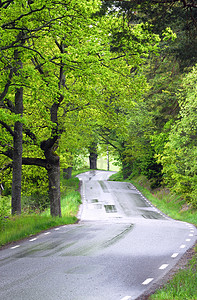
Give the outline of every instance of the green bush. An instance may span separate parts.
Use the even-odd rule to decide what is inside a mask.
[[[10,212],[11,206],[10,201],[10,197],[2,196],[0,196],[0,231],[3,231],[5,229],[7,221],[8,216],[10,216]]]

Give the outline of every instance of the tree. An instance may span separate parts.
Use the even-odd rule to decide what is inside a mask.
[[[16,2],[3,3],[1,23],[2,39],[1,50],[3,54],[1,60],[3,77],[1,84],[3,91],[3,96],[1,100],[1,106],[9,116],[6,122],[0,124],[11,135],[13,123],[16,118],[13,114],[13,83],[23,89],[24,98],[23,129],[23,156],[22,163],[26,165],[36,165],[47,169],[49,181],[49,192],[51,207],[51,215],[56,216],[61,216],[60,199],[60,161],[58,151],[61,137],[67,129],[68,116],[86,109],[91,116],[96,113],[99,120],[114,119],[114,116],[118,116],[120,106],[124,109],[131,107],[133,102],[132,98],[136,99],[142,87],[143,76],[139,74],[135,79],[131,70],[136,69],[139,62],[144,62],[144,57],[157,48],[155,44],[158,40],[157,36],[149,34],[145,26],[140,25],[133,27],[115,17],[98,17],[94,15],[99,6],[100,2],[90,1],[83,3],[77,0],[70,2],[65,0],[60,2],[36,0],[38,1],[15,3]],[[111,51],[110,42],[115,46],[117,42],[111,34],[112,29],[117,35],[120,27],[126,34],[131,33],[132,38],[128,41],[122,43],[118,53]],[[13,61],[13,53],[17,50],[20,54],[23,67],[20,71],[20,76],[10,77],[12,66],[8,62],[10,57]],[[1,153],[13,159],[12,145],[6,144],[5,148],[2,142],[3,149]]]
[[[162,163],[164,176],[166,184],[172,188],[172,190],[184,197],[186,201],[196,207],[196,197],[197,193],[196,186],[196,164],[196,153],[197,145],[196,140],[197,132],[196,109],[197,105],[196,100],[197,91],[196,90],[197,66],[195,66],[192,71],[183,78],[182,89],[179,94],[179,103],[180,107],[179,118],[173,125],[164,144],[164,150],[158,153],[158,160]]]
[[[1,49],[3,54],[1,60],[6,80],[4,84],[0,106],[13,112],[13,105],[12,100],[5,98],[8,93],[12,94],[10,90],[13,68],[13,64],[7,63],[16,56],[14,53],[23,53],[24,62],[20,61],[20,65],[33,63],[34,69],[30,68],[30,72],[34,72],[34,74],[26,74],[23,78],[28,78],[30,81],[35,75],[38,79],[36,72],[40,75],[45,75],[45,77],[40,79],[45,86],[45,88],[54,89],[54,85],[50,85],[50,80],[46,79],[48,71],[54,71],[51,69],[46,70],[45,65],[50,64],[57,64],[59,71],[59,76],[54,93],[55,97],[50,105],[50,121],[53,125],[49,139],[40,141],[40,147],[44,154],[46,159],[38,158],[23,158],[23,164],[35,164],[46,168],[48,172],[49,182],[49,193],[51,201],[51,215],[61,215],[60,204],[59,173],[59,157],[55,154],[55,150],[58,146],[58,142],[62,129],[58,127],[57,113],[64,96],[59,90],[65,88],[64,79],[63,62],[61,56],[66,52],[64,43],[65,37],[63,32],[66,28],[69,33],[68,24],[73,18],[63,8],[67,7],[76,19],[75,22],[75,29],[71,31],[73,36],[80,27],[77,23],[79,18],[83,19],[92,13],[87,11],[88,7],[94,10],[94,4],[90,1],[86,6],[82,7],[80,2],[70,3],[66,1],[58,2],[55,6],[53,1],[45,1],[44,3],[40,1],[13,3],[10,1],[1,4],[2,17],[1,22],[1,30],[3,34]],[[7,151],[1,152],[13,159],[13,190],[12,188],[13,199],[15,199],[14,186],[16,186],[19,193],[15,201],[18,213],[20,213],[20,189],[18,183],[15,185],[15,176],[20,181],[19,171],[15,167],[22,169],[20,165],[22,150],[18,151],[16,138],[20,137],[20,148],[22,144],[22,134],[13,133],[10,126],[4,122],[0,123],[6,129],[14,136],[14,151]],[[60,53],[55,57],[50,58],[45,54],[40,53],[45,51],[44,47],[40,52],[39,45],[40,41],[49,33],[48,43],[53,41],[53,46],[56,45]],[[39,142],[35,134],[28,128],[24,131],[29,138],[38,146]],[[22,92],[23,88],[21,83],[21,87],[17,89],[15,99],[22,104]],[[16,121],[16,130],[19,130],[18,125],[23,123]],[[20,159],[16,156],[20,151]],[[49,46],[48,51],[53,50]],[[11,70],[7,76],[7,70]],[[13,206],[13,214],[16,209]],[[71,65],[76,63],[71,61]],[[79,34],[83,33],[81,29]],[[86,31],[88,25],[86,23]],[[19,113],[16,109],[15,113]],[[22,80],[22,76],[19,81]],[[22,130],[22,125],[20,131]]]

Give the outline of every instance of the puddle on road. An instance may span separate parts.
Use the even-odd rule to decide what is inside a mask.
[[[91,199],[90,202],[93,203],[97,203],[98,201],[98,199]]]
[[[114,206],[116,205],[104,205],[106,212],[107,213],[116,213],[117,211],[116,207]]]

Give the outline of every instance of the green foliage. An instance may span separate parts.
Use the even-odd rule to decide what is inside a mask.
[[[184,78],[182,91],[179,98],[180,108],[179,118],[172,128],[169,135],[169,140],[166,142],[163,153],[158,156],[158,159],[163,166],[163,171],[166,183],[170,185],[176,193],[183,195],[186,201],[196,207],[197,203],[196,201],[197,191],[197,168],[196,170],[197,163],[196,159],[197,149],[196,139],[197,133],[196,109],[197,105],[196,99],[197,93],[196,85],[197,73],[197,67],[194,67],[192,71]]]
[[[123,181],[123,177],[122,172],[120,172],[120,171],[110,176],[109,180],[112,181]]]
[[[6,226],[8,216],[10,216],[10,208],[11,206],[10,197],[2,196],[0,196],[0,232],[4,230]]]
[[[147,24],[128,25],[127,21],[121,19],[116,15],[99,16],[95,13],[99,10],[101,2],[93,0],[83,2],[79,0],[58,2],[37,0],[27,5],[23,2],[11,2],[7,5],[2,5],[0,22],[1,38],[0,48],[3,54],[0,60],[0,67],[2,71],[0,85],[5,94],[3,93],[0,105],[0,115],[3,134],[3,140],[0,139],[0,154],[12,156],[11,152],[13,143],[13,136],[12,131],[14,123],[18,120],[13,110],[16,87],[23,87],[24,94],[23,101],[24,109],[23,118],[18,118],[24,124],[23,137],[23,157],[27,158],[44,160],[46,152],[42,149],[43,142],[55,140],[52,154],[59,155],[61,167],[66,168],[73,165],[76,156],[85,152],[93,137],[94,128],[103,127],[111,130],[115,128],[119,135],[126,131],[126,112],[131,110],[147,88],[146,80],[141,70],[144,63],[150,52],[154,53],[158,50],[159,37],[150,31]],[[30,206],[34,206],[36,199],[30,198],[30,194],[35,194],[37,189],[46,189],[46,172],[33,168],[23,167],[23,190],[29,198]],[[11,72],[16,66],[16,51],[20,55],[21,67],[15,73]],[[119,47],[118,52],[112,52],[112,47],[114,43]],[[135,77],[132,70],[137,68],[138,72]]]

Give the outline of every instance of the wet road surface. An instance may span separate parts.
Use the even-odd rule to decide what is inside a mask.
[[[61,299],[66,300],[129,300],[136,299],[167,273],[177,262],[186,251],[195,243],[197,235],[196,228],[192,225],[182,222],[175,221],[169,218],[156,209],[135,187],[128,183],[106,181],[113,172],[101,171],[91,171],[78,176],[82,182],[81,190],[83,202],[79,214],[80,220],[79,224],[63,226],[48,231],[26,241],[21,242],[0,251],[0,299],[15,300]]]

